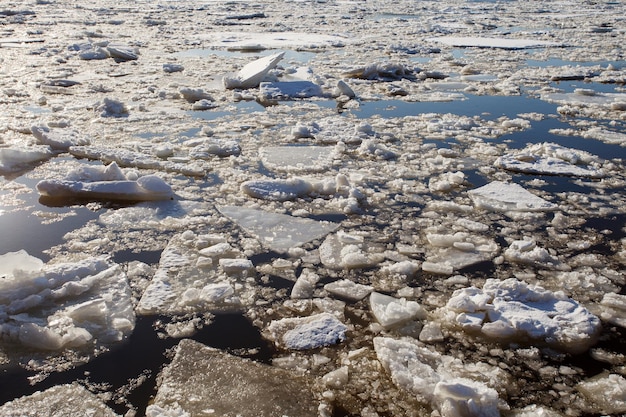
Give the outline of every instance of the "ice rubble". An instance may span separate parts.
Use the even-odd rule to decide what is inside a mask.
[[[98,397],[77,383],[54,386],[44,391],[38,391],[31,395],[22,397],[6,403],[0,407],[0,415],[5,416],[41,416],[48,415],[58,417],[70,417],[79,415],[84,416],[117,417],[118,415],[111,409]]]
[[[530,212],[541,211],[551,211],[557,209],[557,205],[535,195],[529,192],[519,185],[515,183],[506,183],[499,181],[494,181],[486,185],[467,192],[476,207],[492,210],[501,211],[526,211]]]
[[[137,173],[130,174],[131,179],[113,162],[107,166],[97,167],[86,165],[68,173],[64,179],[57,179],[43,180],[37,183],[36,187],[41,196],[52,198],[70,198],[116,200],[139,201],[168,200],[173,198],[174,194],[170,186],[157,175],[145,175],[137,178]]]
[[[620,414],[626,412],[626,379],[621,375],[605,372],[581,382],[575,388],[581,392],[589,404],[586,405],[587,411],[605,414]]]
[[[335,344],[345,340],[348,328],[338,318],[331,314],[327,313],[321,313],[312,316],[304,317],[278,319],[271,322],[265,331],[269,339],[275,342],[278,346],[289,349],[300,350],[314,349]]]
[[[31,129],[33,135],[42,145],[46,145],[55,150],[67,151],[72,146],[90,145],[89,139],[82,136],[76,131],[64,129],[56,129],[45,126],[32,126]]]
[[[426,311],[417,302],[404,299],[400,299],[376,292],[371,292],[369,300],[371,310],[376,320],[386,329],[388,329],[399,326],[409,321],[416,319],[422,320],[426,318]]]
[[[264,166],[274,171],[285,172],[300,172],[304,173],[317,172],[322,172],[329,169],[333,162],[334,157],[338,156],[338,153],[334,147],[330,146],[271,146],[261,148],[259,152],[261,160]]]
[[[607,175],[601,170],[601,161],[596,157],[587,152],[564,147],[553,143],[539,143],[528,146],[524,149],[517,152],[499,157],[494,163],[495,166],[512,171],[534,174],[565,175],[582,177],[597,178],[601,178]]]
[[[488,385],[503,382],[497,380],[499,372],[497,368],[493,370],[483,369],[481,377],[487,379],[490,384],[472,378],[471,372],[465,369],[459,360],[439,353],[416,340],[407,338],[397,339],[386,337],[375,337],[374,346],[378,359],[389,374],[396,385],[416,396],[419,401],[431,404],[442,416],[449,417],[465,415],[492,417],[500,416],[500,406],[498,393]]]
[[[455,291],[447,303],[447,308],[456,315],[454,321],[465,330],[472,333],[479,333],[486,337],[511,342],[519,342],[527,338],[543,341],[549,345],[565,351],[577,353],[584,352],[595,342],[601,326],[600,320],[587,309],[561,292],[553,292],[536,285],[531,285],[513,278],[502,280],[488,279],[482,289],[471,287]]]
[[[119,265],[112,264],[101,258],[89,258],[73,263],[44,264],[24,251],[6,253],[0,257],[3,264],[0,285],[0,336],[5,348],[11,343],[43,351],[57,351],[65,349],[84,349],[94,345],[120,342],[133,331],[135,319],[130,290],[125,274]]]
[[[161,373],[159,387],[153,402],[147,407],[146,416],[153,417],[168,415],[185,416],[211,414],[227,416],[258,417],[274,417],[280,415],[287,415],[295,417],[304,417],[316,415],[319,402],[314,398],[311,381],[286,370],[237,357],[216,349],[210,348],[189,339],[183,339],[176,348],[174,359]]]

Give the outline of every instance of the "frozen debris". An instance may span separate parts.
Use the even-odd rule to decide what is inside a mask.
[[[340,389],[346,386],[349,380],[349,366],[343,366],[325,374],[322,378],[322,381],[325,386],[329,388]]]
[[[373,287],[366,285],[356,283],[347,279],[341,279],[324,285],[324,289],[333,295],[352,301],[358,301],[363,299],[373,291]]]
[[[369,300],[370,304],[370,308],[376,320],[386,329],[394,328],[413,320],[424,320],[426,317],[426,311],[417,302],[407,300],[401,297],[400,299],[376,292],[371,292]]]
[[[397,158],[398,154],[387,147],[385,145],[374,139],[364,139],[357,150],[358,154],[364,157],[371,157],[383,160],[388,160]]]
[[[507,416],[514,417],[565,417],[562,413],[556,411],[549,408],[534,404],[525,407],[521,409],[514,409],[507,413]]]
[[[119,266],[98,258],[90,258],[74,263],[59,263],[45,265],[24,251],[5,254],[0,258],[3,262],[0,283],[0,340],[5,350],[11,350],[10,346],[20,346],[45,351],[59,351],[67,349],[85,349],[95,346],[120,342],[133,331],[135,319],[131,299],[131,294],[125,274]]]
[[[598,127],[593,127],[581,133],[581,137],[587,138],[596,139],[609,144],[614,144],[622,146],[626,146],[626,133],[612,131]]]
[[[111,43],[106,46],[106,50],[111,58],[112,58],[117,62],[124,62],[128,61],[137,60],[139,53],[137,48],[128,45]]]
[[[256,209],[232,206],[222,206],[217,209],[247,232],[256,236],[265,247],[278,252],[286,252],[292,248],[322,237],[338,228],[337,224],[309,219],[295,217],[283,214],[268,212]]]
[[[321,313],[313,316],[294,318],[285,318],[272,321],[269,325],[266,330],[267,337],[279,346],[287,349],[300,350],[314,349],[332,345],[345,341],[347,328],[338,318],[331,314],[327,313]]]
[[[73,44],[68,47],[69,51],[76,52],[81,60],[101,60],[109,58],[110,56],[105,47],[100,45],[96,45],[89,43],[83,43],[81,44]]]
[[[480,332],[483,336],[493,339],[517,343],[522,342],[527,338],[543,341],[552,347],[569,352],[578,353],[586,351],[595,341],[601,325],[600,320],[581,305],[568,297],[562,292],[554,292],[546,290],[539,286],[527,284],[514,278],[510,278],[503,281],[488,279],[485,283],[482,290],[475,287],[471,287],[455,291],[447,304],[447,308],[456,314],[456,323],[468,332]]]
[[[30,128],[34,137],[38,140],[40,144],[50,146],[51,149],[66,151],[72,146],[89,145],[90,143],[89,139],[82,137],[76,132],[72,130],[59,129],[55,129],[44,126],[34,126]]]
[[[439,42],[449,46],[460,47],[498,48],[503,49],[522,49],[548,47],[560,47],[564,45],[556,42],[529,39],[513,38],[476,37],[441,36],[443,37],[428,38],[427,41],[435,42]]]
[[[284,52],[279,53],[260,58],[245,65],[233,78],[227,77],[223,77],[223,83],[226,89],[245,89],[256,88],[263,81],[270,71],[276,67],[278,63],[284,56]]]
[[[179,89],[179,92],[186,101],[190,103],[194,103],[205,100],[212,102],[213,100],[212,96],[208,93],[201,89],[195,89],[187,87],[183,87]]]
[[[41,196],[52,198],[72,198],[105,200],[142,201],[168,200],[173,198],[174,194],[170,186],[162,179],[155,175],[146,175],[130,181],[114,161],[107,166],[97,167],[85,166],[70,172],[65,179],[57,179],[43,180],[37,183],[36,188]]]
[[[303,299],[312,298],[316,285],[320,278],[316,273],[308,269],[304,269],[298,278],[292,289],[290,297],[293,299]]]
[[[493,259],[499,251],[499,247],[494,241],[479,235],[474,235],[467,232],[457,232],[453,234],[431,233],[427,233],[426,237],[430,245],[428,249],[426,261],[422,265],[422,270],[429,272],[441,274],[451,274],[455,271],[475,264]]]
[[[494,164],[497,167],[503,168],[512,171],[533,174],[563,175],[593,178],[601,178],[606,175],[600,168],[601,162],[598,158],[587,152],[565,147],[552,143],[540,143],[531,145],[520,151],[499,157]]]
[[[375,337],[374,344],[377,358],[388,373],[396,386],[414,395],[418,401],[429,404],[443,416],[450,416],[467,415],[489,417],[500,417],[498,392],[484,383],[471,377],[471,372],[465,370],[458,360],[430,349],[424,344],[413,339],[395,339],[384,337]],[[491,373],[498,374],[494,369]],[[492,380],[497,376],[492,375]],[[502,379],[497,381],[502,384]]]
[[[51,416],[60,417],[81,415],[86,416],[111,417],[118,417],[118,415],[111,409],[98,397],[77,383],[54,386],[44,391],[38,391],[31,395],[22,397],[6,403],[0,407],[0,415],[5,416]]]
[[[26,168],[35,163],[48,159],[54,155],[49,146],[40,146],[18,147],[12,146],[14,147],[4,147],[0,148],[0,173],[5,172],[15,172]]]
[[[383,254],[372,252],[369,249],[362,236],[352,235],[343,232],[339,232],[328,236],[321,245],[319,249],[321,262],[328,268],[333,269],[348,269],[365,268],[374,266],[383,261]]]
[[[514,240],[504,252],[504,257],[507,261],[531,265],[541,268],[567,271],[571,269],[568,265],[562,262],[556,257],[552,255],[544,248],[538,247],[534,239],[529,238],[524,240]]]
[[[444,340],[444,336],[442,332],[440,324],[436,322],[426,322],[423,327],[419,334],[419,340],[424,343],[435,343],[440,342]]]
[[[198,236],[189,230],[173,237],[161,254],[158,267],[150,284],[144,292],[137,306],[137,314],[179,314],[238,308],[253,303],[255,295],[253,285],[246,279],[254,274],[253,264],[237,249],[225,242],[216,242],[213,236]]]
[[[241,147],[237,141],[233,140],[226,140],[215,139],[211,140],[205,140],[200,143],[196,143],[189,151],[189,157],[193,159],[201,159],[206,160],[210,159],[214,156],[222,157],[237,156],[241,154]]]
[[[94,104],[94,110],[98,113],[100,117],[127,117],[129,113],[129,110],[126,105],[121,101],[105,97],[104,99]]]
[[[313,189],[311,183],[300,178],[292,178],[288,179],[277,179],[255,180],[246,181],[241,184],[241,191],[251,197],[272,201],[283,201],[294,200],[298,198],[303,197],[310,193]]]
[[[267,168],[274,171],[298,173],[322,172],[328,170],[332,165],[334,158],[338,153],[334,147],[330,146],[272,146],[261,148],[259,152],[262,163]]]
[[[577,390],[583,395],[586,400],[585,411],[589,413],[607,415],[607,414],[614,415],[621,414],[626,412],[626,379],[621,375],[605,372],[581,382],[576,386]]]
[[[496,211],[515,211],[526,212],[549,211],[557,210],[558,206],[535,195],[529,192],[519,185],[515,183],[506,183],[499,181],[494,181],[484,186],[468,191],[468,194],[476,207]]]
[[[608,293],[603,296],[599,306],[601,319],[606,322],[626,328],[626,295],[624,295],[613,293]]]
[[[184,66],[179,64],[171,63],[164,63],[162,67],[164,72],[167,73],[173,73],[180,72],[184,71]]]
[[[175,162],[161,159],[152,155],[121,148],[110,148],[99,146],[71,146],[69,152],[73,155],[79,158],[86,158],[100,160],[106,164],[115,162],[121,167],[129,167],[141,169],[153,169],[168,172],[173,172],[196,177],[206,175],[207,168],[203,165]]]
[[[259,88],[259,94],[261,101],[289,100],[300,99],[323,96],[323,90],[320,86],[310,81],[276,81],[274,82],[261,82]]]
[[[160,383],[155,397],[146,410],[146,416],[197,416],[211,414],[222,416],[263,417],[289,416],[294,417],[303,417],[316,415],[319,402],[315,400],[310,382],[302,376],[295,375],[289,371],[235,356],[188,339],[183,339],[177,346],[173,360],[162,372],[159,378]]]
[[[465,174],[459,170],[454,172],[450,172],[444,173],[438,176],[434,176],[429,178],[428,187],[431,192],[449,192],[456,188],[462,186],[465,182]]]
[[[548,93],[541,95],[541,99],[553,103],[559,104],[564,106],[589,107],[599,108],[605,110],[615,110],[619,111],[626,108],[626,94],[622,93],[601,93],[591,89],[577,89],[570,93]]]
[[[383,62],[353,69],[344,73],[343,76],[347,78],[352,78],[368,80],[393,81],[403,79],[415,79],[416,73],[419,69],[406,66],[402,64],[389,62]]]
[[[334,91],[334,96],[337,97],[344,96],[350,99],[352,99],[356,97],[356,93],[354,91],[346,81],[342,80],[338,80],[337,83],[336,87]]]

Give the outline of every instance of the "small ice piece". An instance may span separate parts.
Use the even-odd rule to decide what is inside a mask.
[[[544,248],[539,247],[533,239],[528,239],[524,240],[518,240],[511,242],[510,246],[504,251],[504,258],[509,261],[533,265],[544,268],[562,270],[568,270],[571,268],[562,262],[557,258],[553,256]]]
[[[259,152],[262,163],[265,167],[274,171],[289,172],[322,172],[328,170],[331,166],[336,152],[334,147],[330,146],[274,146],[261,148]]]
[[[203,100],[214,101],[211,95],[202,89],[195,89],[187,87],[183,87],[179,89],[179,92],[183,97],[186,100],[190,103],[194,103]]]
[[[277,100],[289,100],[315,97],[319,97],[323,95],[322,87],[310,81],[290,81],[286,82],[282,81],[277,81],[275,82],[264,82],[260,83],[260,95],[261,99],[266,101]]]
[[[134,60],[138,60],[138,52],[137,48],[122,44],[115,44],[111,43],[106,46],[106,50],[111,58],[112,58],[118,62],[122,62]]]
[[[292,178],[288,179],[276,179],[252,180],[242,183],[241,188],[242,192],[252,197],[265,200],[276,201],[283,201],[294,200],[309,194],[312,190],[312,184],[304,179],[298,178]]]
[[[94,106],[94,110],[99,113],[100,117],[125,117],[129,115],[129,111],[126,105],[122,102],[118,100],[106,97],[101,101],[97,102]]]
[[[175,416],[179,417],[208,415],[252,417],[301,416],[316,416],[319,403],[314,397],[311,381],[290,371],[231,355],[221,350],[211,348],[190,339],[183,339],[175,349],[175,355],[171,363],[167,365],[160,375],[156,396],[146,410],[146,415],[154,417]]]
[[[344,387],[348,383],[349,379],[349,370],[348,366],[343,366],[326,374],[322,377],[322,381],[326,387],[336,389],[340,389]]]
[[[445,261],[441,262],[424,261],[421,266],[423,271],[433,273],[435,274],[450,275],[454,272],[454,267]]]
[[[577,390],[582,394],[587,401],[587,406],[585,411],[589,413],[607,415],[607,414],[614,415],[621,414],[626,412],[626,380],[622,375],[605,372],[581,382],[576,386]]]
[[[517,342],[526,337],[542,341],[555,348],[574,353],[584,352],[594,343],[601,326],[600,320],[585,308],[561,292],[552,292],[535,285],[529,285],[514,278],[510,278],[503,281],[488,279],[482,289],[471,287],[455,291],[447,304],[447,308],[457,313],[466,313],[457,315],[457,323],[471,331],[480,323],[471,321],[468,313],[486,313],[485,319],[481,324],[483,334],[494,339]]]
[[[533,174],[541,174],[573,176],[591,178],[602,178],[606,174],[600,169],[592,166],[599,166],[600,162],[598,158],[586,152],[561,146],[553,143],[540,143],[531,145],[524,149],[511,154],[499,157],[494,163],[495,166],[512,171]]]
[[[233,206],[222,206],[217,209],[224,215],[248,232],[256,236],[268,248],[282,253],[312,240],[320,238],[337,229],[338,225],[333,223],[303,218],[299,218],[283,214],[267,212],[262,210]]]
[[[51,157],[53,154],[48,146],[31,146],[29,147],[12,147],[0,148],[0,172],[10,172],[17,171],[37,162],[45,160]]]
[[[237,141],[233,140],[221,140],[217,139],[215,140],[207,140],[200,144],[196,144],[189,152],[189,157],[196,159],[209,159],[213,156],[224,157],[241,155],[241,147]]]
[[[304,269],[301,274],[298,278],[292,289],[290,297],[293,299],[303,299],[312,298],[316,285],[320,278],[319,275],[308,269]]]
[[[348,71],[344,73],[344,77],[369,80],[375,80],[390,81],[404,79],[414,79],[416,70],[413,68],[398,63],[386,62],[378,63],[356,68]]]
[[[69,173],[65,179],[58,179],[42,180],[35,186],[41,196],[53,198],[67,198],[71,197],[89,199],[136,201],[151,201],[172,199],[174,195],[171,187],[157,175],[147,175],[139,178],[135,181],[128,181],[115,162],[99,168],[90,167],[80,168]]]
[[[376,319],[384,328],[389,329],[395,327],[412,320],[422,320],[426,318],[426,312],[416,301],[409,301],[403,298],[400,299],[376,292],[372,292],[369,299],[371,311]]]
[[[618,326],[626,328],[626,295],[623,295],[615,293],[605,293],[602,299],[599,306],[601,314],[601,318],[605,321]]]
[[[335,91],[335,95],[338,96],[345,96],[352,99],[356,97],[356,93],[354,91],[348,84],[348,83],[343,80],[338,80]]]
[[[441,326],[436,322],[427,322],[423,327],[419,335],[419,339],[421,342],[428,343],[440,342],[444,340],[444,336],[441,330]]]
[[[370,267],[379,264],[383,259],[382,255],[378,253],[370,253],[361,236],[356,236],[341,232],[336,233],[338,234],[329,235],[320,246],[319,250],[321,262],[327,267],[333,269],[353,269]]]
[[[347,279],[343,279],[324,285],[324,289],[333,295],[353,301],[358,301],[366,297],[373,291],[373,287],[356,283]]]
[[[259,87],[259,85],[271,70],[275,68],[278,63],[284,56],[284,52],[279,53],[260,58],[247,64],[236,74],[234,78],[226,77],[223,78],[223,83],[226,89],[247,89]]]
[[[78,133],[72,130],[58,129],[52,129],[45,126],[34,126],[30,128],[34,137],[43,145],[48,145],[53,149],[67,151],[70,146],[89,145],[90,143],[89,139],[79,136]]]
[[[494,181],[484,186],[468,191],[468,195],[472,200],[475,206],[480,208],[498,211],[517,211],[526,212],[549,211],[556,210],[558,206],[535,195],[529,192],[519,185],[515,183],[506,183],[499,181]]]
[[[40,273],[44,265],[43,261],[35,257],[30,255],[24,250],[18,250],[20,251],[5,253],[7,254],[0,255],[0,279],[11,275],[16,277],[20,276],[27,277],[32,277],[32,276]]]
[[[0,407],[0,415],[5,416],[29,416],[33,415],[44,416],[79,416],[120,417],[116,413],[105,404],[102,400],[78,383],[54,386],[43,391],[38,391],[29,396],[25,396],[8,402]]]
[[[438,42],[451,46],[460,47],[500,48],[503,49],[520,49],[561,46],[561,44],[555,42],[529,39],[511,38],[477,37],[442,36],[428,39],[426,40]]]
[[[268,337],[278,345],[288,349],[301,350],[314,349],[339,343],[345,340],[347,328],[338,318],[328,313],[323,313],[312,316],[299,318],[285,318],[277,320],[271,322],[267,329]]]
[[[184,70],[184,66],[179,64],[171,63],[164,63],[162,67],[164,72],[166,73],[170,73],[181,72]]]

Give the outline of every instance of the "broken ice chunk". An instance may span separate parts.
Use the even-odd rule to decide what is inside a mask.
[[[115,44],[111,43],[106,46],[106,50],[111,58],[112,58],[117,62],[122,62],[134,60],[138,60],[138,52],[137,48],[122,44]]]
[[[301,299],[312,298],[316,285],[320,278],[319,275],[308,269],[304,269],[294,285],[291,292],[291,299]]]
[[[183,339],[176,348],[174,359],[161,373],[156,396],[146,410],[146,416],[198,416],[205,415],[255,417],[298,416],[302,417],[316,415],[319,402],[315,400],[309,380],[286,370],[234,356],[217,349],[211,348],[189,339]]]
[[[259,87],[261,100],[267,101],[276,100],[289,100],[315,97],[319,97],[323,95],[322,87],[310,81],[290,81],[288,82],[262,82]]]
[[[288,179],[278,179],[252,180],[242,183],[241,190],[246,194],[252,197],[265,200],[276,201],[284,201],[293,200],[306,195],[312,191],[312,186],[310,182],[299,178],[292,178]]]
[[[342,279],[325,285],[324,289],[334,295],[353,301],[358,301],[364,298],[373,291],[373,287],[356,283],[346,279]]]
[[[376,292],[370,293],[370,307],[375,318],[384,328],[389,329],[415,319],[422,320],[426,318],[426,312],[416,301],[409,301],[403,298],[400,299]]]
[[[576,388],[585,398],[587,402],[585,411],[596,414],[620,414],[626,412],[626,379],[621,375],[605,372],[586,380],[578,384]]]
[[[569,266],[550,254],[547,250],[536,245],[536,242],[532,239],[528,239],[526,240],[518,240],[511,242],[510,246],[504,251],[504,258],[509,261],[533,265],[544,268],[562,270],[570,270]]]
[[[65,179],[58,179],[42,180],[35,186],[41,196],[53,198],[66,198],[70,197],[90,199],[137,201],[171,200],[174,195],[171,187],[157,175],[148,175],[140,177],[135,181],[128,180],[114,162],[109,165],[98,168],[92,167],[80,168],[69,173]]]
[[[476,207],[498,211],[519,211],[526,212],[547,211],[556,210],[558,206],[535,195],[529,192],[519,185],[514,183],[506,183],[498,181],[494,181],[484,186],[468,191],[468,194]]]
[[[601,318],[605,321],[622,327],[626,327],[626,295],[624,295],[613,293],[606,293],[603,297],[600,303]]]
[[[601,178],[605,176],[605,172],[593,166],[599,167],[600,163],[599,159],[586,152],[564,147],[553,143],[540,143],[531,145],[524,149],[511,154],[499,157],[494,163],[494,165],[511,171],[533,174],[565,175],[572,176],[594,178]]]
[[[66,385],[61,385],[55,386],[43,391],[37,391],[31,395],[22,397],[6,403],[0,407],[0,415],[5,416],[28,416],[32,415],[45,416],[76,416],[80,415],[85,416],[118,417],[118,415],[111,409],[98,397],[77,383]]]
[[[313,349],[336,344],[345,340],[346,336],[347,327],[333,315],[325,313],[315,315],[301,318],[287,318],[276,320],[271,322],[267,329],[267,334],[269,338],[279,345],[288,349],[300,350]]]
[[[332,165],[333,157],[336,152],[334,147],[324,146],[274,146],[261,148],[259,152],[263,165],[267,168],[275,171],[292,172],[321,172],[326,170]]]
[[[518,341],[526,337],[538,340],[542,340],[551,346],[568,352],[579,353],[583,352],[595,342],[601,324],[599,319],[585,308],[561,292],[552,292],[537,286],[529,285],[512,277],[503,281],[488,278],[482,290],[472,287],[455,291],[446,307],[458,313],[467,313],[457,315],[458,323],[469,330],[481,324],[483,333],[491,338],[508,341]],[[475,313],[487,313],[483,323],[471,319]]]
[[[371,267],[379,263],[384,259],[381,253],[370,253],[362,237],[341,232],[336,234],[327,236],[323,243],[320,246],[319,250],[322,263],[327,267],[333,269],[351,269]]]
[[[248,232],[258,237],[262,244],[271,249],[280,252],[286,252],[291,248],[299,246],[314,239],[318,239],[337,229],[338,225],[333,223],[293,217],[288,215],[268,212],[256,209],[232,206],[217,207],[220,212]]]
[[[260,58],[247,64],[236,74],[234,78],[224,77],[223,82],[226,89],[246,89],[258,87],[259,85],[271,70],[275,68],[278,63],[284,56],[284,52],[279,53]]]
[[[70,146],[85,145],[89,145],[89,139],[79,136],[77,132],[70,130],[67,131],[63,129],[53,129],[43,126],[33,126],[31,129],[33,135],[41,144],[50,146],[53,149],[67,151]]]
[[[2,279],[11,275],[15,277],[32,277],[32,276],[40,273],[44,265],[43,261],[36,257],[29,255],[24,249],[19,251],[6,253],[7,254],[0,255],[0,276]]]
[[[42,161],[50,158],[53,154],[48,146],[32,146],[30,147],[12,147],[0,148],[0,172],[11,172],[20,170],[36,162]]]

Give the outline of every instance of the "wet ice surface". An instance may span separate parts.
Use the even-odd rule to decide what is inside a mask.
[[[625,297],[626,220],[626,112],[623,4],[616,2],[421,2],[367,2],[145,2],[113,5],[98,1],[80,7],[58,0],[27,5],[7,4],[0,13],[0,107],[0,357],[3,394],[0,415],[97,415],[267,415],[374,416],[619,415],[626,412]],[[247,398],[224,395],[231,391],[246,392]]]

